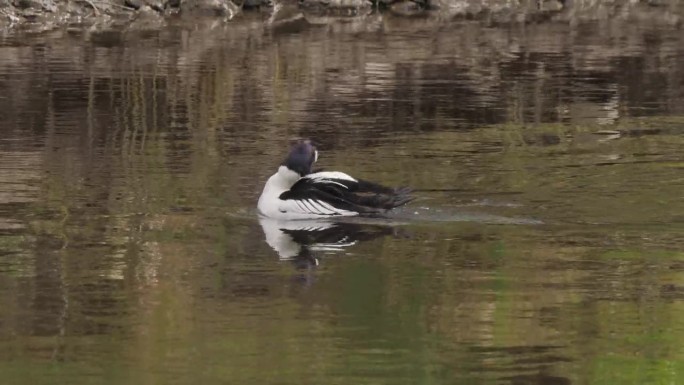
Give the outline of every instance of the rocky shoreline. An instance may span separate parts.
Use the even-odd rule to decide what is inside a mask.
[[[463,19],[484,19],[494,22],[532,22],[551,19],[564,20],[622,17],[632,14],[656,14],[667,19],[667,23],[681,25],[682,4],[677,0],[614,0],[610,1],[592,0],[358,0],[35,0],[0,0],[0,30],[25,29],[33,31],[43,31],[65,26],[76,28],[86,27],[104,29],[132,24],[142,25],[146,28],[162,27],[167,21],[188,18],[205,18],[227,21],[248,13],[264,14],[268,23],[276,27],[298,23],[309,17],[333,16],[332,20],[342,17],[357,17],[375,13],[387,14],[398,17],[446,20]]]

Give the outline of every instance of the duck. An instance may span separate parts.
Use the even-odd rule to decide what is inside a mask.
[[[289,153],[276,172],[266,182],[257,204],[260,215],[270,218],[288,220],[364,216],[380,216],[388,211],[404,205],[413,200],[412,189],[405,187],[393,188],[353,177],[341,171],[319,171],[313,172],[312,168],[318,159],[318,150],[311,140],[303,139],[295,142],[291,147]]]

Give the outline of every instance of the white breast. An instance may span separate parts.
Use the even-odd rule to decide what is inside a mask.
[[[279,218],[281,213],[280,210],[280,205],[282,201],[278,198],[282,193],[288,190],[294,183],[289,183],[279,172],[268,178],[258,202],[258,209],[264,216],[272,218]]]

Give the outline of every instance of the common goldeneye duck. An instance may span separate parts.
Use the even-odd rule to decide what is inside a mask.
[[[411,189],[406,188],[392,188],[354,178],[342,172],[332,171],[311,173],[313,165],[318,160],[318,152],[313,144],[308,140],[302,140],[293,145],[289,154],[276,173],[268,179],[258,202],[258,209],[263,216],[279,219],[303,219],[380,214],[409,202],[414,198],[410,196]]]

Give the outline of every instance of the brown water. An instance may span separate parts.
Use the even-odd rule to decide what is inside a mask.
[[[684,36],[679,23],[644,17],[591,22],[494,25],[470,21],[442,22],[377,16],[292,30],[270,30],[256,14],[228,23],[171,26],[158,31],[141,28],[99,33],[57,31],[40,35],[17,34],[0,37],[0,381],[4,384],[573,384],[677,384],[684,379]],[[346,239],[347,247],[288,244],[299,256],[279,255],[266,241],[265,231],[277,236],[282,225],[260,224],[254,208],[264,180],[273,173],[293,137],[311,137],[320,143],[322,166],[387,184],[412,185],[420,198],[385,221],[343,223],[318,235]]]

